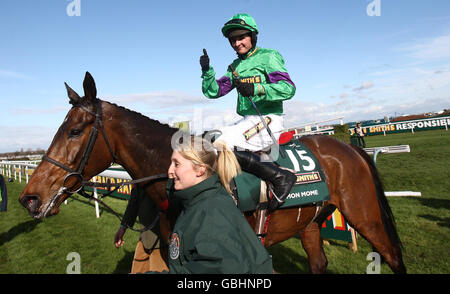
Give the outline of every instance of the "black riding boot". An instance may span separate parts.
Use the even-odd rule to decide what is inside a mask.
[[[262,162],[260,156],[254,153],[247,151],[240,151],[234,150],[237,159],[243,170],[271,183],[273,186],[273,191],[275,195],[269,203],[268,209],[269,213],[275,210],[284,203],[292,187],[296,183],[297,177],[289,171],[280,168],[272,162]]]

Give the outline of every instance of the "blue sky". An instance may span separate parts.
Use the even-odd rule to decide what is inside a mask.
[[[274,1],[258,0],[222,1],[80,0],[80,16],[68,16],[67,7],[76,2],[67,0],[1,0],[0,5],[0,128],[2,135],[0,153],[23,149],[47,148],[70,107],[64,85],[65,81],[82,96],[82,82],[86,71],[90,72],[96,81],[99,98],[119,104],[166,123],[191,119],[194,130],[200,131],[228,124],[239,118],[235,113],[236,95],[234,91],[218,100],[208,100],[201,93],[199,57],[205,47],[219,79],[236,56],[228,42],[220,33],[221,26],[235,13],[246,12],[254,17],[260,30],[258,46],[277,49],[284,57],[288,71],[297,88],[294,98],[285,103],[285,128],[342,116],[346,122],[402,114],[438,111],[450,107],[450,1],[378,0],[380,16],[368,16],[367,6],[376,3],[372,0],[312,0]]]

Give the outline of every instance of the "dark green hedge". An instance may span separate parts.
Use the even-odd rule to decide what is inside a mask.
[[[332,135],[331,136],[336,139],[348,144],[350,144],[350,137],[349,128],[348,124],[344,124],[342,125],[334,125],[334,134]]]

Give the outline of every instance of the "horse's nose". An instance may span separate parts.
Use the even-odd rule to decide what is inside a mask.
[[[21,198],[20,197],[19,202],[27,209],[30,214],[30,215],[34,217],[37,213],[41,205],[41,201],[40,201],[38,196],[34,195],[25,195]]]

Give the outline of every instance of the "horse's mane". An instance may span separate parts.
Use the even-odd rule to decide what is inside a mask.
[[[174,130],[178,130],[175,128],[171,127],[167,124],[162,123],[157,120],[148,117],[138,112],[119,105],[112,102],[101,100],[104,102],[108,103],[108,104],[133,115],[137,118],[145,122],[150,124],[154,127],[160,127],[169,129]]]

